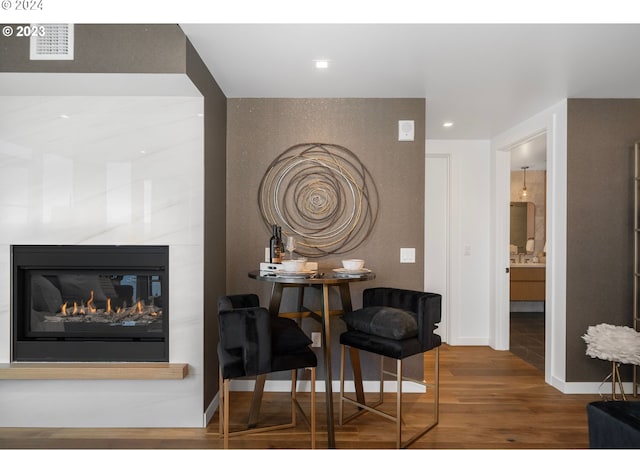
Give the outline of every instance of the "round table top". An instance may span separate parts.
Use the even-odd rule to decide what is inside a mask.
[[[353,282],[372,280],[376,278],[375,273],[371,271],[359,272],[349,272],[338,269],[325,272],[320,271],[316,273],[304,274],[289,274],[281,272],[278,273],[274,272],[255,270],[248,273],[249,277],[257,280],[277,283],[296,284],[314,285],[329,284],[341,284]]]

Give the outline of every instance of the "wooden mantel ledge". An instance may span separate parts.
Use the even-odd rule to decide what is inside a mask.
[[[178,363],[121,363],[57,363],[41,362],[34,363],[19,362],[7,364],[0,364],[0,380],[6,380],[10,379],[17,380],[78,380],[82,379],[89,380],[175,380],[184,379],[188,373],[188,364]]]

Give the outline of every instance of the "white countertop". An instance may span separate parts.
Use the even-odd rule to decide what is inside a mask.
[[[542,263],[538,262],[539,263],[510,263],[510,267],[525,268],[542,268],[546,267],[546,263]]]

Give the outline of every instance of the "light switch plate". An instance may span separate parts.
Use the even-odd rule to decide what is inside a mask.
[[[415,128],[413,120],[398,120],[398,141],[414,141],[414,130]]]
[[[400,251],[400,262],[403,263],[415,263],[415,248],[401,248]]]

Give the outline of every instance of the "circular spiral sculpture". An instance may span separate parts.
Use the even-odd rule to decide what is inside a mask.
[[[353,152],[339,145],[319,143],[306,143],[292,146],[277,157],[267,169],[259,187],[258,200],[260,211],[265,224],[270,231],[271,224],[281,225],[284,236],[296,236],[296,253],[309,257],[346,253],[358,247],[370,234],[376,222],[378,213],[378,194],[370,173]]]

